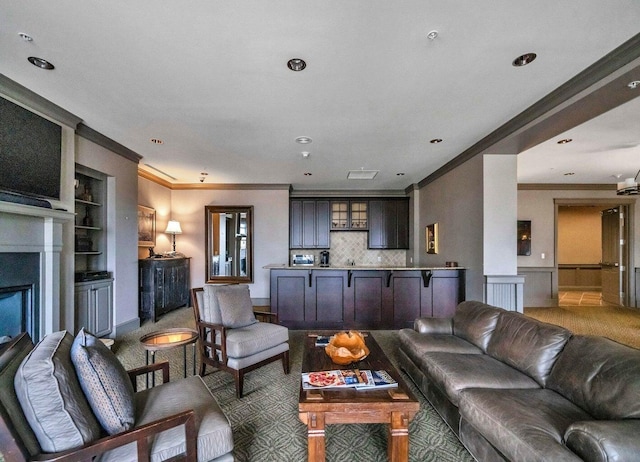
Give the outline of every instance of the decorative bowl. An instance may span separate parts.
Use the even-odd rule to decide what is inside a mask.
[[[334,363],[341,365],[347,365],[362,360],[368,356],[369,350],[365,343],[364,337],[359,331],[350,331],[348,332],[340,332],[331,337],[329,343],[325,348],[326,353]]]

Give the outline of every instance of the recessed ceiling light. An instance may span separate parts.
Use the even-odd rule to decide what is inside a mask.
[[[151,137],[150,142],[154,144],[161,145],[164,143],[163,140],[156,138],[152,138]]]
[[[406,174],[404,173],[400,172],[395,174],[398,176],[403,176]]]
[[[430,143],[435,144],[441,143],[443,140],[439,138],[435,138],[430,140]]]
[[[297,58],[292,58],[294,59],[290,59],[287,63],[288,68],[294,72],[298,72],[304,70],[306,67],[306,63],[304,60]]]
[[[21,33],[18,34],[24,41],[29,42],[33,41],[33,39],[30,35],[21,32]]]
[[[303,158],[309,158],[310,154],[310,152],[306,151],[302,151],[304,152],[301,152]]]
[[[433,40],[437,38],[438,36],[438,31],[436,30],[432,30],[427,34],[427,38],[430,40]]]
[[[562,139],[558,141],[557,140],[557,144],[565,144],[569,143],[573,141],[571,138],[565,138],[567,139]]]
[[[52,70],[56,67],[53,64],[41,58],[35,57],[29,57],[28,60],[33,65],[42,69],[48,70]]]
[[[521,67],[529,64],[536,59],[537,56],[536,53],[526,53],[516,58],[511,64],[515,67]]]
[[[305,171],[304,176],[312,176],[312,173],[308,172],[306,172]]]
[[[296,137],[295,141],[300,144],[308,144],[312,142],[312,139],[308,137],[305,136],[301,136],[297,138]]]
[[[634,80],[627,84],[627,86],[631,89],[635,89],[639,87],[640,85],[640,81],[638,80]]]
[[[565,175],[563,176],[572,176],[576,174],[573,172],[568,172],[563,174]]]

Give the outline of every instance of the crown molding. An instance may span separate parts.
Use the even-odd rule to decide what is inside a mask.
[[[568,184],[546,183],[518,183],[518,190],[583,190],[614,191],[618,189],[615,184]]]
[[[2,74],[0,74],[0,92],[11,100],[24,106],[28,109],[37,112],[71,128],[76,129],[77,125],[81,123],[82,119],[52,102],[46,99]]]
[[[153,182],[170,190],[285,190],[289,191],[291,185],[287,184],[251,184],[231,183],[227,184],[221,183],[171,183],[144,169],[138,167],[138,176]]]
[[[76,127],[76,134],[105,148],[123,157],[138,164],[143,157],[130,149],[122,145],[91,128],[81,123]]]

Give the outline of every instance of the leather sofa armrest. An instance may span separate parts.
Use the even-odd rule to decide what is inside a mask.
[[[423,334],[453,334],[453,318],[444,318],[422,317],[424,318],[419,318],[414,321],[414,330]]]
[[[576,422],[570,425],[565,434],[565,442],[566,446],[584,460],[593,461],[635,460],[640,452],[640,439],[638,435],[640,431],[640,420],[636,419],[608,421],[599,420]]]

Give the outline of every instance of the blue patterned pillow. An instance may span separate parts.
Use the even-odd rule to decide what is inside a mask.
[[[75,338],[71,351],[71,359],[73,363],[82,389],[97,419],[104,429],[111,435],[128,430],[134,426],[135,420],[134,391],[130,380],[125,370],[111,350],[104,345],[99,339],[82,329]]]

